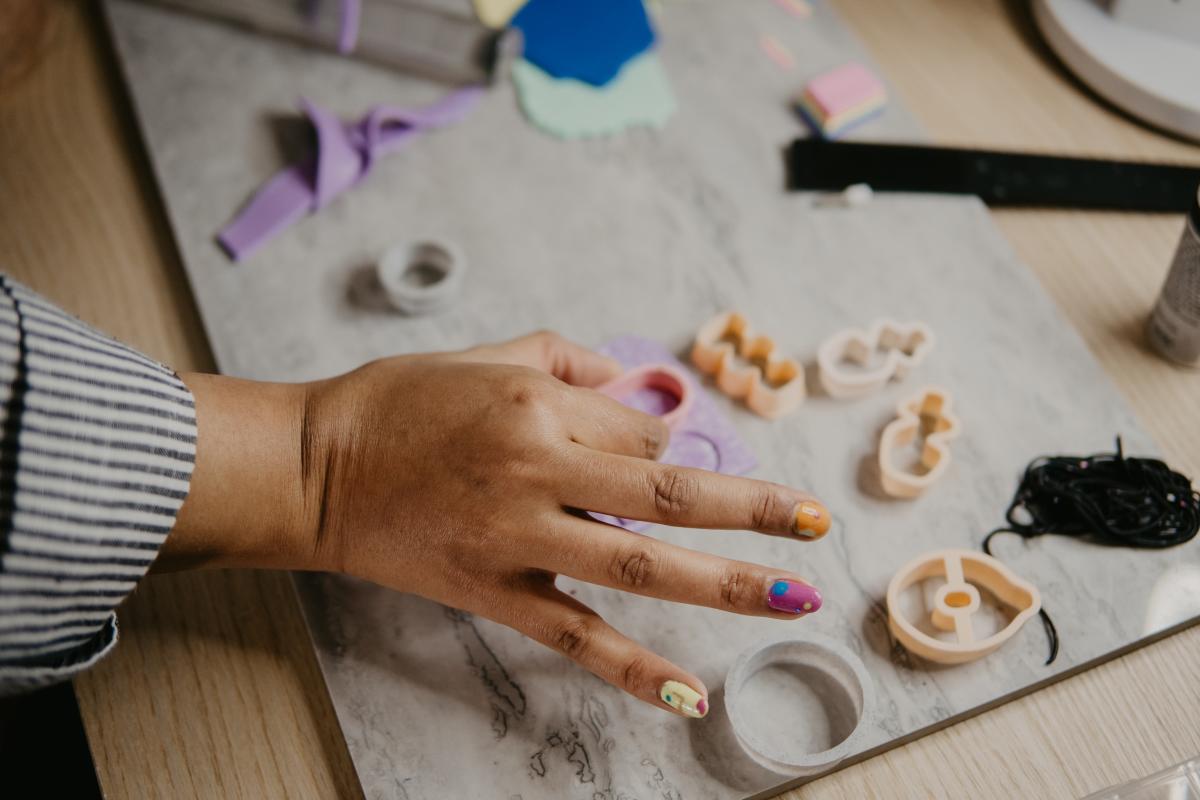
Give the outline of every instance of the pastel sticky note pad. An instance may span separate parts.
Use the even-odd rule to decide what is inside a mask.
[[[524,58],[553,77],[575,79],[596,86],[602,86],[613,80],[627,62],[650,48],[655,39],[642,0],[528,0],[511,20],[511,25],[521,30],[524,41]]]
[[[473,0],[476,15],[483,24],[492,28],[503,28],[507,26],[512,18],[524,4],[526,0]]]
[[[868,68],[856,62],[852,62],[823,74],[809,81],[805,89],[805,93],[821,112],[824,116],[831,117],[854,107],[875,96],[886,97],[885,91],[882,83]]]
[[[676,102],[665,72],[656,54],[648,51],[626,64],[615,80],[601,88],[573,79],[556,79],[525,59],[519,59],[513,65],[513,78],[523,112],[537,127],[559,138],[572,139],[608,135],[638,126],[662,128],[675,110]]]
[[[886,106],[886,92],[884,86],[872,72],[861,64],[852,62],[810,80],[797,103],[797,108],[817,131],[828,138],[834,138],[878,113]]]

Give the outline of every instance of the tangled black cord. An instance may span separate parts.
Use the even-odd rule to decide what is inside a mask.
[[[1192,487],[1190,479],[1174,471],[1159,459],[1125,458],[1121,438],[1116,438],[1116,452],[1086,456],[1054,456],[1037,458],[1028,465],[1006,514],[1008,526],[991,531],[983,541],[983,551],[991,556],[990,541],[998,533],[1013,533],[1027,539],[1050,533],[1077,537],[1100,544],[1141,548],[1165,548],[1191,541],[1200,529],[1200,493]],[[1050,656],[1045,664],[1053,663],[1058,653],[1058,635],[1049,615],[1042,609],[1040,613],[1050,641]]]

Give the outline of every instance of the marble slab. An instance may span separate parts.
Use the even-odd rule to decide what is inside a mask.
[[[660,3],[661,54],[680,106],[667,128],[578,143],[550,139],[522,120],[510,86],[502,80],[465,123],[423,138],[380,164],[368,180],[237,266],[225,259],[212,238],[256,186],[285,162],[278,139],[301,94],[350,117],[375,103],[412,104],[433,100],[444,87],[122,0],[109,0],[113,30],[172,226],[220,367],[228,374],[285,381],[331,375],[383,354],[463,346],[548,326],[590,345],[628,334],[650,337],[683,354],[696,327],[720,309],[739,308],[809,366],[823,336],[882,315],[926,320],[940,336],[937,349],[913,379],[856,402],[814,396],[792,417],[768,423],[717,397],[761,462],[756,475],[808,488],[826,501],[838,519],[829,537],[811,545],[742,533],[652,529],[653,536],[707,551],[796,569],[823,588],[827,601],[820,613],[795,623],[744,618],[563,582],[623,631],[699,674],[713,690],[713,712],[694,723],[634,701],[556,655],[497,625],[346,577],[302,574],[296,581],[335,706],[366,794],[372,798],[726,798],[764,794],[788,782],[753,765],[732,740],[719,687],[737,654],[764,638],[804,629],[836,638],[862,657],[875,681],[878,699],[857,759],[1063,676],[1200,616],[1200,541],[1163,553],[1106,549],[1059,538],[997,541],[998,555],[1041,591],[1062,636],[1062,653],[1048,668],[1042,627],[1031,623],[993,657],[955,668],[934,668],[909,659],[887,637],[882,597],[895,568],[934,547],[974,547],[999,522],[1025,462],[1042,453],[1107,450],[1120,432],[1130,453],[1152,453],[1154,446],[1081,341],[973,199],[889,195],[857,210],[817,207],[811,196],[785,193],[783,149],[801,129],[784,102],[809,75],[865,53],[821,3],[810,20],[795,19],[767,0]],[[877,437],[897,402],[924,382],[952,388],[965,429],[946,478],[920,501],[898,503],[881,496],[873,462]],[[470,273],[458,305],[434,317],[403,318],[361,301],[352,288],[388,244],[429,237],[455,240],[470,259]],[[922,134],[894,97],[890,109],[858,136],[917,139]],[[783,71],[759,49],[767,32],[792,51],[798,66]],[[809,720],[796,716],[797,742],[813,738]],[[788,721],[785,695],[770,724]]]

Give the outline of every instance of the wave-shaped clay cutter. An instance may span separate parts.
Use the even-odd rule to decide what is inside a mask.
[[[714,376],[718,388],[729,396],[742,399],[751,410],[763,417],[775,419],[793,411],[805,400],[806,389],[803,366],[797,361],[779,356],[773,339],[753,332],[743,314],[728,311],[715,317],[698,330],[692,352],[692,360],[700,370]]]
[[[598,391],[621,402],[638,391],[649,389],[667,394],[675,398],[676,403],[674,407],[659,416],[672,432],[685,421],[692,406],[693,397],[688,378],[674,365],[663,363],[653,363],[632,368],[616,378],[597,387]]]
[[[953,403],[951,395],[941,388],[927,387],[900,404],[897,409],[897,417],[885,427],[879,442],[879,465],[882,487],[887,494],[894,497],[911,499],[919,496],[944,474],[951,460],[948,442],[959,435],[961,423],[951,411]],[[895,451],[913,443],[919,435],[924,438],[919,460],[912,470],[897,466]]]
[[[1040,593],[1034,586],[1016,575],[997,559],[975,551],[948,549],[927,553],[908,563],[893,576],[887,591],[888,624],[893,637],[912,653],[933,662],[944,664],[962,664],[992,653],[1010,639],[1041,607]],[[900,612],[900,597],[910,586],[940,575],[947,582],[937,589],[929,619],[935,629],[956,634],[953,641],[940,639],[922,631]],[[1014,618],[1001,630],[983,639],[976,638],[972,617],[982,606],[978,587],[984,588],[1000,602],[1018,611]]]
[[[880,390],[891,380],[901,380],[914,368],[922,363],[934,346],[935,340],[932,330],[923,322],[898,323],[889,319],[880,319],[872,323],[866,331],[852,328],[837,332],[824,341],[819,348],[817,358],[821,384],[828,394],[836,398],[858,397]],[[881,350],[884,356],[878,365],[870,369],[865,369]]]

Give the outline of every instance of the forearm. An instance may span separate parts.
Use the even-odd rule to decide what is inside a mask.
[[[305,401],[307,385],[256,382],[191,372],[180,376],[195,398],[198,431],[195,466],[188,495],[153,568],[156,573],[204,567],[307,569],[317,566],[313,543],[314,518],[319,512],[319,495],[314,503],[305,499],[315,493],[305,489],[305,473],[316,469],[310,462],[318,448],[305,445]]]
[[[116,643],[115,608],[147,571],[172,527],[191,483],[196,431],[193,396],[171,370],[92,329],[8,278],[0,276],[0,503],[0,694],[29,689],[68,678],[96,661]]]

